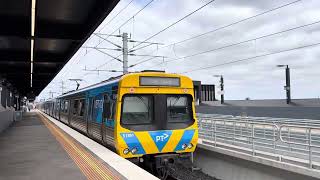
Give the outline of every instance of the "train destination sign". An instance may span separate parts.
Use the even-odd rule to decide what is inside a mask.
[[[164,86],[179,87],[180,85],[180,78],[172,77],[154,77],[144,76],[140,76],[140,86]]]

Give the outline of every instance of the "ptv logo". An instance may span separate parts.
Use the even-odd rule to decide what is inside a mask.
[[[160,152],[161,152],[165,145],[166,145],[172,134],[172,131],[152,131],[154,132],[149,132],[149,133],[156,145],[159,151]]]
[[[157,136],[156,137],[156,142],[161,141],[162,141],[162,142],[166,140],[169,136],[168,134],[164,133],[164,134]]]

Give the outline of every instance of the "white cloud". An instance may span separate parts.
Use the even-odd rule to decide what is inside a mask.
[[[273,98],[284,98],[284,70],[274,67],[278,64],[289,64],[291,68],[292,98],[310,98],[320,96],[319,70],[320,66],[320,59],[319,47],[314,47],[309,49],[299,50],[218,67],[206,70],[192,72],[187,75],[196,80],[200,80],[204,83],[218,83],[218,78],[212,78],[213,74],[223,74],[225,78],[226,99],[243,99],[248,96],[254,99]],[[158,50],[153,54],[176,58],[224,46],[279,31],[314,22],[320,20],[320,2],[316,0],[305,0],[266,14],[198,38],[179,44]],[[207,7],[150,40],[163,43],[167,45],[229,24],[287,3],[292,1],[263,0],[251,1],[226,0],[222,1],[217,0]],[[308,27],[231,47],[187,59],[161,65],[159,68],[171,72],[182,72],[201,67],[210,66],[253,56],[320,42],[320,23]],[[174,1],[164,0],[156,0],[131,21],[121,28],[121,32],[130,32],[135,40],[144,40],[209,1],[189,0],[178,0]],[[109,61],[110,57],[91,49],[81,49],[72,59],[54,80],[42,93],[40,97],[47,97],[50,90],[61,92],[60,81],[64,80],[69,91],[76,86],[68,81],[69,78],[82,78],[86,81],[81,83],[81,87],[107,79],[111,76],[119,75],[121,73],[112,73],[102,72],[98,75],[94,73],[87,74],[82,68],[92,69]],[[98,29],[101,33],[111,33],[149,1],[145,0],[136,0],[122,13],[103,29],[100,29],[109,22],[130,0],[122,0],[106,19]],[[141,70],[145,68],[162,62],[162,58],[156,58],[132,69],[133,70]],[[121,70],[122,64],[114,60],[99,69],[110,69]],[[136,54],[148,54],[156,50],[156,45],[136,52]],[[99,38],[93,37],[83,46],[94,46],[99,42]],[[140,61],[142,57],[129,57],[129,65]],[[123,42],[118,38],[110,37],[109,39],[119,44]],[[106,42],[104,42],[98,47],[114,47]],[[115,57],[121,52],[107,51]]]

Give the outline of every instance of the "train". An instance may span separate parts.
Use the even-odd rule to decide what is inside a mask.
[[[181,75],[167,73],[160,71],[143,71],[141,72],[131,73],[111,78],[105,81],[77,90],[66,93],[55,98],[38,104],[37,108],[49,115],[84,134],[112,150],[122,157],[137,163],[147,164],[162,177],[166,176],[166,167],[169,163],[173,163],[178,159],[184,157],[191,157],[197,145],[198,137],[198,128],[195,109],[193,82],[189,77]]]

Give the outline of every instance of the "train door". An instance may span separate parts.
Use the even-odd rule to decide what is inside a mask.
[[[60,118],[61,110],[61,100],[59,98],[58,103],[58,118],[59,122],[60,120],[61,116]]]
[[[104,94],[103,97],[103,106],[102,121],[101,125],[102,133],[102,140],[103,144],[108,144],[108,142],[106,136],[108,129],[106,126],[106,121],[107,123],[109,116],[110,118],[110,98],[108,94]]]
[[[109,145],[114,146],[114,116],[113,118],[114,112],[115,101],[113,98],[113,94],[109,95],[110,94],[106,94],[104,95],[103,112],[103,123],[102,121],[103,126],[102,130],[103,135],[103,139],[104,143]]]
[[[54,106],[54,102],[52,102],[51,105],[50,116],[52,116],[53,118]]]
[[[90,122],[89,123],[88,131],[90,136],[97,140],[102,141],[102,120],[103,102],[103,97],[101,94],[96,96],[93,99],[92,116],[92,118]]]
[[[73,108],[72,110],[72,105],[71,100],[67,100],[66,102],[67,102],[66,106],[68,110],[67,113],[67,122],[70,126],[70,122],[72,114]]]
[[[89,132],[89,128],[90,124],[88,124],[92,121],[92,117],[93,103],[93,99],[94,98],[90,97],[88,98],[86,104],[87,102],[87,107],[86,112],[87,110],[86,121],[86,132],[88,136],[90,135]]]

